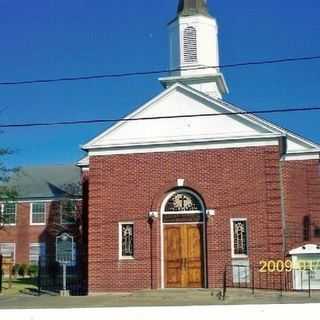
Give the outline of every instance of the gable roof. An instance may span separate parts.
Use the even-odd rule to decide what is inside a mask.
[[[43,166],[23,167],[13,174],[10,179],[6,184],[6,186],[13,188],[17,191],[19,200],[38,199],[50,199],[66,197],[81,197],[80,170],[79,168],[73,165],[63,165],[57,166]]]
[[[313,142],[297,135],[270,122],[252,114],[223,115],[226,113],[240,113],[245,111],[225,101],[213,98],[188,86],[180,83],[176,83],[124,118],[128,121],[120,121],[84,145],[83,150],[89,150],[109,148],[123,148],[142,145],[190,143],[213,140],[268,138],[287,137],[287,153],[311,153],[320,152],[320,146]],[[196,115],[199,114],[208,115],[213,114],[222,115],[218,117],[211,116],[201,117],[186,117],[171,119],[161,119],[161,117],[172,116]],[[153,118],[160,117],[158,120],[144,120],[142,126],[138,118]]]

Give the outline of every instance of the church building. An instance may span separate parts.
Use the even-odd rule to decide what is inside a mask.
[[[175,70],[166,77],[159,79],[165,90],[126,117],[127,121],[120,121],[83,146],[88,156],[78,163],[88,184],[88,293],[169,288],[214,288],[222,286],[223,274],[226,265],[256,266],[262,261],[287,259],[290,251],[301,246],[320,243],[320,169],[319,164],[320,146],[307,139],[251,114],[243,114],[243,110],[223,100],[229,89],[221,70],[212,66],[219,66],[218,26],[216,20],[209,11],[206,0],[180,0],[176,16],[168,25],[170,48],[170,70]]]

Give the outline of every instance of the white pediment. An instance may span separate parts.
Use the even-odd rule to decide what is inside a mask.
[[[200,141],[208,139],[222,139],[259,137],[274,134],[278,132],[254,121],[246,119],[248,117],[237,115],[222,115],[220,113],[233,112],[217,100],[195,93],[194,89],[178,84],[168,89],[145,105],[140,108],[126,118],[131,119],[194,115],[209,115],[215,114],[220,116],[187,117],[167,119],[159,119],[131,121],[122,122],[118,123],[84,146],[84,150],[93,148],[132,145],[141,145],[159,143],[175,143],[184,141]]]
[[[108,150],[110,155],[115,150],[126,153],[130,148],[130,153],[149,151],[167,151],[169,146],[171,150],[191,150],[185,146],[191,146],[195,149],[199,148],[200,143],[207,143],[208,149],[214,143],[221,148],[226,147],[224,142],[237,141],[232,146],[253,146],[262,144],[252,144],[252,141],[268,140],[270,145],[278,145],[279,137],[286,137],[287,150],[283,160],[293,160],[311,158],[319,159],[320,146],[254,115],[250,114],[241,114],[245,111],[222,100],[212,98],[188,86],[176,83],[126,117],[126,121],[120,121],[83,146],[83,150]]]
[[[319,147],[315,144],[300,137],[298,137],[295,135],[291,133],[288,133],[287,144],[287,152],[290,153],[296,153],[307,152],[317,151]]]

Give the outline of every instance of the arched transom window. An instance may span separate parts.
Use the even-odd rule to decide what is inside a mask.
[[[187,63],[193,63],[197,62],[198,58],[197,51],[197,32],[195,28],[191,26],[188,26],[184,31],[183,39],[184,47],[184,62]]]
[[[166,212],[177,211],[201,211],[202,207],[198,199],[192,194],[185,192],[180,192],[173,194],[169,199],[166,204],[165,209]]]
[[[192,193],[185,191],[179,191],[181,192],[176,192],[170,195],[165,204],[163,212],[163,223],[190,222],[203,222],[203,208],[202,204],[200,200],[197,196]]]

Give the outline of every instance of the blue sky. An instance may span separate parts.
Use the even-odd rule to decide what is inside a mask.
[[[54,0],[38,1],[0,0],[1,42],[0,81],[9,81],[44,78],[163,69],[168,68],[168,38],[166,25],[175,15],[178,0],[139,0],[135,1],[123,0]],[[227,0],[208,0],[211,13],[218,19],[220,33],[220,55],[222,64],[286,57],[320,55],[320,0],[271,0],[267,1],[245,0],[241,1]],[[96,80],[75,82],[17,86],[0,86],[0,123],[12,123],[46,121],[56,121],[121,117],[159,93],[162,89],[156,75],[131,78]],[[271,108],[320,106],[320,60],[308,62],[236,68],[223,71],[231,92],[224,99],[248,110]],[[8,166],[73,163],[83,155],[79,147],[107,127],[106,124],[66,127],[6,129],[0,136],[0,145],[14,149],[15,153],[6,159]],[[320,143],[319,112],[265,115],[264,117]]]

